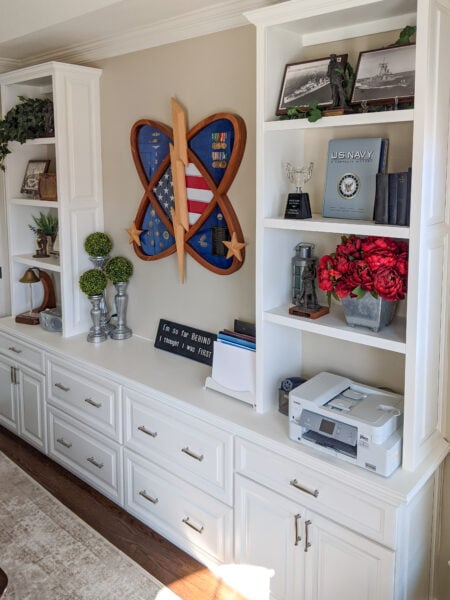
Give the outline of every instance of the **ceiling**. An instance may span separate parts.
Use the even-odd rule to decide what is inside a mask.
[[[240,26],[248,23],[242,13],[259,7],[277,3],[281,0],[39,0],[0,0],[0,67],[2,71],[50,60],[81,63],[96,60]]]

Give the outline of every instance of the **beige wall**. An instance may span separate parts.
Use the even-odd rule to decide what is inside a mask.
[[[125,255],[133,261],[135,272],[129,286],[128,321],[135,334],[154,339],[160,317],[213,332],[232,325],[235,316],[254,321],[255,194],[255,32],[250,26],[97,62],[93,65],[103,69],[101,84],[102,146],[104,191],[105,229],[114,239],[113,255]],[[157,261],[141,261],[129,245],[126,231],[136,214],[143,192],[131,155],[129,142],[130,130],[134,122],[142,118],[150,118],[171,125],[170,96],[176,97],[187,110],[188,128],[213,113],[224,111],[238,113],[247,124],[248,141],[242,164],[228,195],[239,218],[247,246],[245,263],[236,273],[226,276],[217,276],[186,255],[186,280],[184,285],[179,284],[176,255]]]

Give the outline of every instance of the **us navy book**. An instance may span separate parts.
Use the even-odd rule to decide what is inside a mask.
[[[373,220],[376,189],[376,174],[386,170],[387,140],[380,138],[351,138],[329,140],[326,178],[323,205],[323,217],[363,220]]]

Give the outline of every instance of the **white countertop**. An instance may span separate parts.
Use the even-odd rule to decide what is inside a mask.
[[[74,365],[86,369],[103,369],[103,375],[110,376],[123,385],[142,392],[199,418],[275,451],[290,459],[304,464],[340,481],[373,494],[395,505],[408,502],[444,459],[448,451],[448,444],[443,443],[412,473],[399,468],[390,478],[385,478],[291,441],[288,436],[288,418],[275,409],[260,415],[248,404],[204,387],[205,378],[211,374],[211,367],[153,347],[153,341],[135,336],[123,341],[108,340],[102,343],[87,343],[85,334],[64,339],[60,334],[44,331],[41,327],[15,323],[12,317],[0,318],[0,330],[51,353],[73,361]]]

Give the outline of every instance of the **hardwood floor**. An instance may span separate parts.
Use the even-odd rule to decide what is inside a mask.
[[[82,519],[184,600],[245,600],[242,596],[230,588],[201,564],[126,512],[92,488],[5,429],[0,426],[0,450]]]

